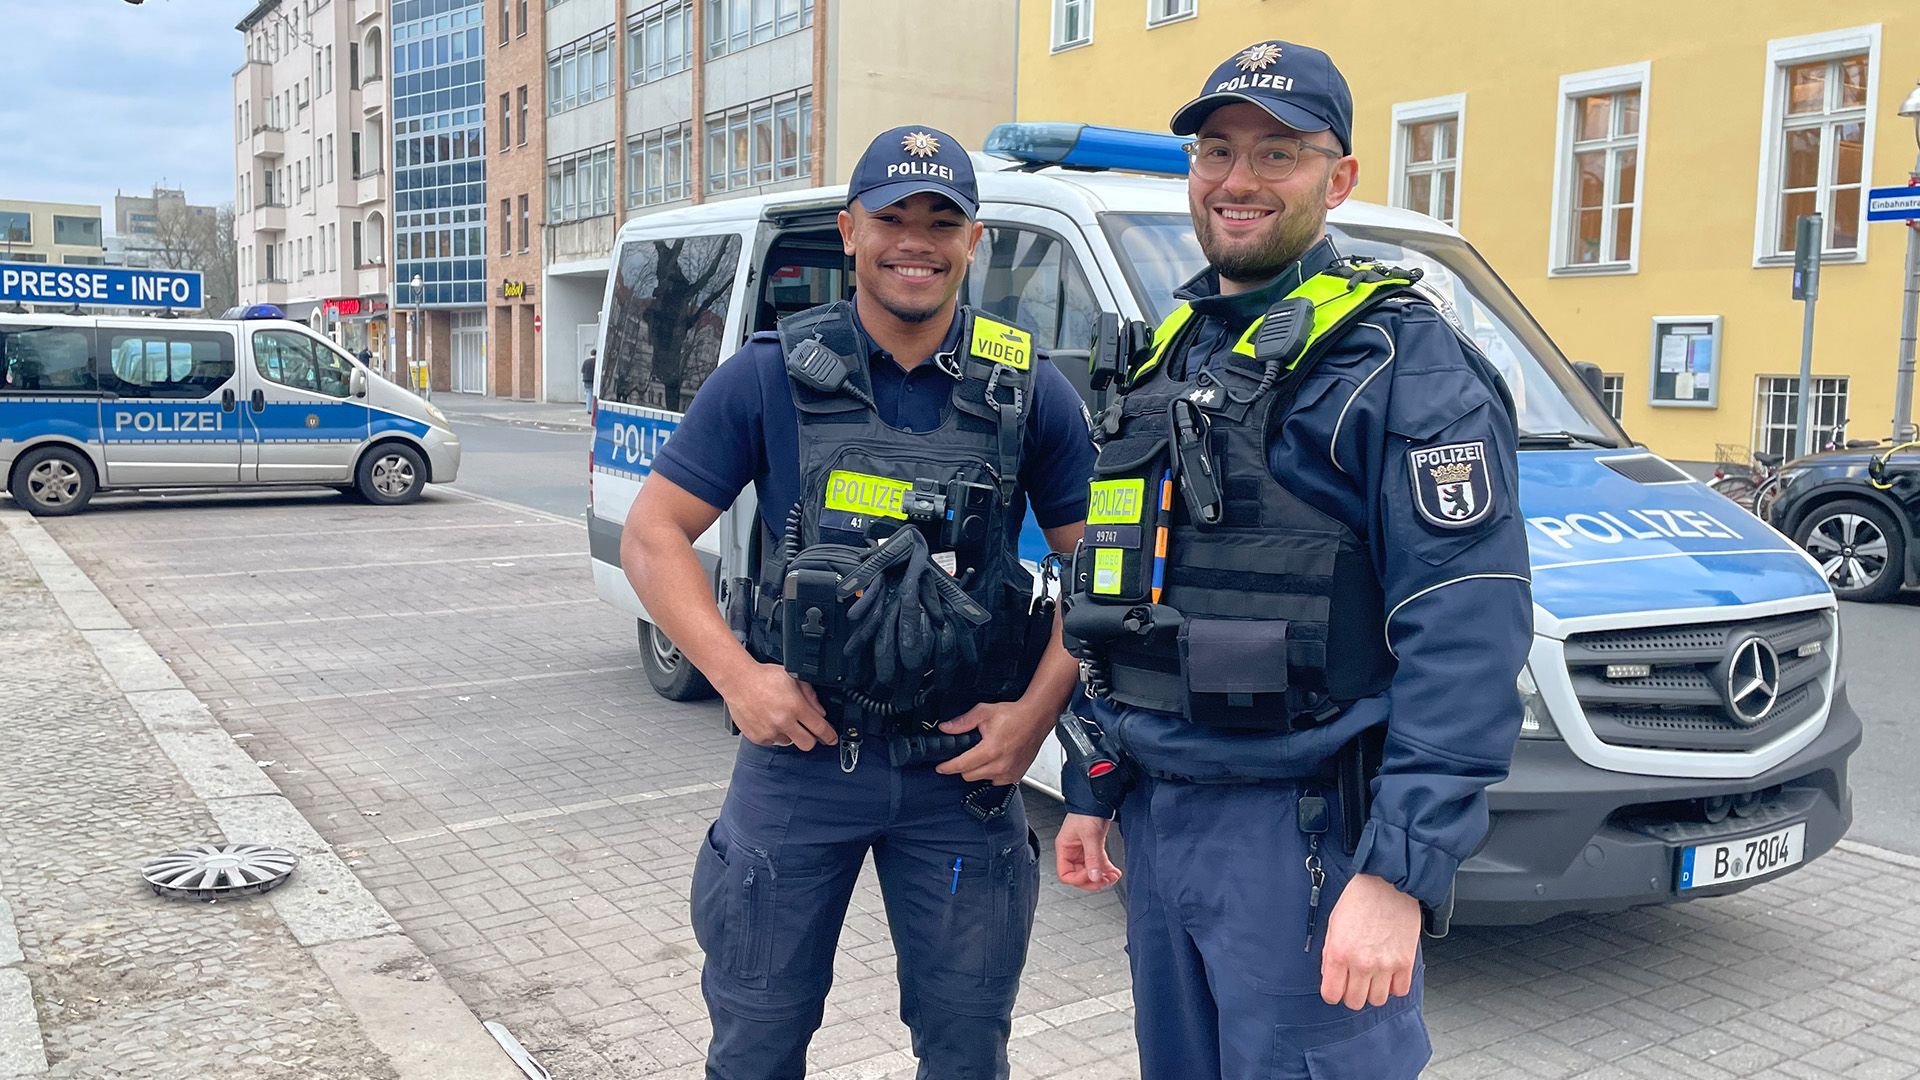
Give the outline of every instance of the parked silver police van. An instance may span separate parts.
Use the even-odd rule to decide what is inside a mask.
[[[452,482],[459,468],[461,446],[441,410],[378,374],[319,334],[268,309],[267,317],[246,319],[180,319],[0,313],[0,480],[16,503],[39,516],[77,513],[99,491],[133,488],[182,488],[269,485],[321,485],[353,490],[377,505],[412,502],[428,482]]]
[[[1571,365],[1486,262],[1455,231],[1423,215],[1348,201],[1328,222],[1340,251],[1425,270],[1421,288],[1499,368],[1517,404],[1521,429],[1520,498],[1531,548],[1536,635],[1519,683],[1525,718],[1510,777],[1488,790],[1492,823],[1486,842],[1459,872],[1457,922],[1526,924],[1568,911],[1604,911],[1733,892],[1796,867],[1832,848],[1852,821],[1846,763],[1862,737],[1840,673],[1837,604],[1817,565],[1785,538],[1629,438],[1599,400],[1596,367]],[[852,276],[835,227],[844,187],[732,200],[638,217],[619,232],[603,312],[589,522],[593,573],[600,596],[637,619],[642,662],[659,693],[679,700],[711,693],[704,680],[651,624],[618,564],[621,527],[652,462],[704,379],[754,331],[772,329],[780,316],[847,295]],[[1174,305],[1173,290],[1205,263],[1190,226],[1179,139],[1074,125],[1002,125],[976,160],[985,233],[965,284],[964,301],[1036,328],[1036,340],[1085,395],[1090,327],[1102,309],[1157,323]],[[751,487],[694,545],[724,609],[743,601],[758,558]],[[1027,782],[1057,794],[1061,753],[1049,740]],[[1045,545],[1030,519],[1021,554],[1038,559]]]

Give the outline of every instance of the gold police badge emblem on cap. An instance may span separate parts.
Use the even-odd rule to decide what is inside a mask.
[[[932,157],[940,150],[940,142],[932,135],[923,131],[915,131],[903,137],[903,149],[910,155],[920,158]]]
[[[1269,42],[1252,46],[1241,53],[1237,60],[1238,67],[1244,71],[1260,71],[1270,66],[1281,57],[1281,47],[1277,44]]]

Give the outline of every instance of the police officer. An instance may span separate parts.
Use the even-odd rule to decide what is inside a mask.
[[[1529,564],[1516,501],[1516,430],[1505,388],[1485,359],[1418,290],[1414,272],[1343,257],[1325,222],[1356,185],[1348,84],[1324,52],[1282,41],[1261,41],[1228,58],[1171,121],[1175,134],[1190,135],[1189,211],[1208,267],[1176,293],[1181,303],[1126,372],[1123,397],[1095,423],[1102,446],[1065,631],[1089,659],[1090,718],[1142,774],[1117,809],[1128,861],[1130,949],[1143,1077],[1415,1077],[1430,1055],[1420,1010],[1422,908],[1444,910],[1456,869],[1488,827],[1484,789],[1505,775],[1522,716],[1515,685],[1531,636]],[[1118,880],[1104,847],[1111,815],[1070,767],[1069,816],[1056,845],[1059,878],[1086,890]]]
[[[785,317],[777,333],[757,333],[704,383],[633,507],[622,540],[623,566],[651,616],[721,693],[742,736],[728,794],[694,866],[692,923],[706,956],[702,985],[714,1028],[706,1075],[731,1080],[799,1077],[829,989],[837,940],[861,864],[872,851],[898,956],[901,1009],[924,1078],[1005,1078],[1011,1013],[1037,898],[1037,843],[1028,829],[1016,786],[1074,688],[1076,662],[1062,650],[1050,606],[1033,604],[1033,578],[1017,559],[1016,539],[1029,503],[1053,548],[1067,552],[1080,537],[1093,451],[1080,398],[1009,312],[976,311],[957,302],[981,230],[973,165],[958,140],[929,126],[904,126],[878,135],[858,162],[838,224],[857,288],[854,298]],[[762,566],[746,648],[716,609],[710,581],[690,545],[750,482],[758,495]],[[874,604],[842,609],[803,590],[857,560]],[[944,577],[991,616],[973,637],[951,619],[919,624],[919,614],[964,609]],[[907,740],[971,742],[970,750],[918,753]],[[906,573],[935,584],[907,588]]]

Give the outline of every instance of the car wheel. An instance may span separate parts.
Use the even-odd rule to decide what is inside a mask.
[[[1822,506],[1809,515],[1796,531],[1795,539],[1818,562],[1830,586],[1840,599],[1867,602],[1883,601],[1892,597],[1901,587],[1905,560],[1905,538],[1897,523],[1882,507],[1863,501],[1845,500]]]
[[[92,465],[82,453],[66,446],[47,446],[28,452],[19,460],[12,475],[9,490],[16,503],[36,516],[63,516],[76,513],[88,504],[96,491],[96,481]]]
[[[413,502],[420,497],[426,482],[426,472],[423,460],[418,452],[406,444],[389,442],[376,446],[363,455],[356,471],[356,488],[363,499],[378,505],[396,505]]]
[[[638,622],[639,647],[643,669],[652,688],[662,697],[675,701],[695,701],[713,697],[714,690],[706,678],[653,623],[642,620]]]

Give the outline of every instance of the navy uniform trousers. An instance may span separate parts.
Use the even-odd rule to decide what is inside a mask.
[[[1326,789],[1332,823],[1319,846],[1325,881],[1310,951],[1308,945],[1307,839],[1298,829],[1297,804],[1302,788],[1293,784],[1197,784],[1144,777],[1120,808],[1119,825],[1125,845],[1128,930],[1142,1080],[1415,1080],[1431,1053],[1420,1009],[1424,977],[1417,961],[1411,995],[1357,1011],[1320,1000],[1321,954],[1329,914],[1354,872],[1341,840],[1338,799]]]
[[[808,1043],[821,1022],[844,917],[866,855],[872,851],[897,956],[902,1018],[910,1029],[921,1080],[999,1080],[1008,1076],[1006,1044],[1038,895],[1037,847],[1017,791],[1002,815],[983,823],[961,805],[968,783],[925,766],[894,768],[883,744],[869,739],[852,773],[842,772],[838,748],[823,745],[810,752],[760,746],[742,739],[723,809],[697,857],[692,883],[692,924],[706,958],[702,986],[714,1029],[705,1073],[710,1080],[800,1080]]]

